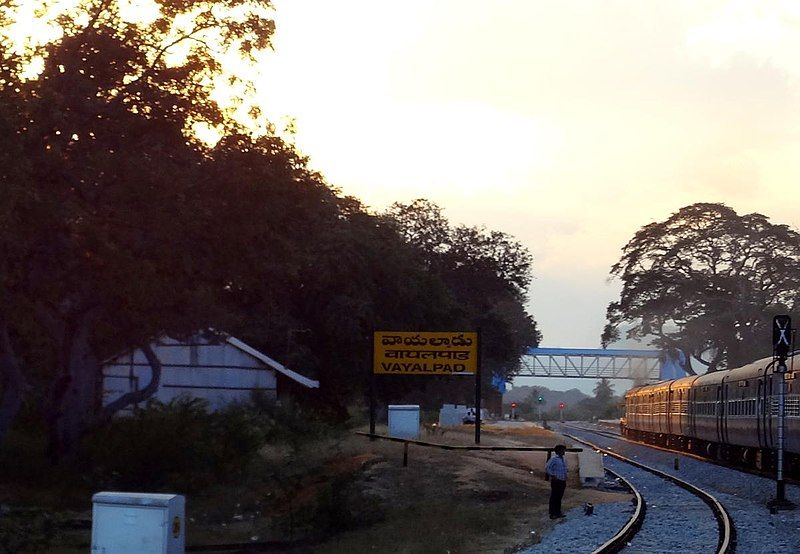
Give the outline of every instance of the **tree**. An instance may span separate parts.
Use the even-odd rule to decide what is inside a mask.
[[[800,295],[800,234],[785,225],[771,223],[767,217],[756,213],[741,216],[723,204],[697,203],[683,208],[662,222],[652,223],[639,230],[624,248],[621,259],[611,268],[611,275],[621,279],[623,287],[619,301],[612,302],[607,309],[607,324],[602,337],[603,346],[621,338],[621,328],[628,326],[625,336],[636,340],[652,337],[652,343],[663,349],[683,350],[689,372],[691,356],[713,371],[721,367],[731,367],[746,363],[770,352],[771,317],[776,313],[797,311]]]
[[[604,377],[599,381],[596,384],[593,390],[596,399],[601,406],[606,406],[610,402],[613,397],[613,386],[608,379]]]
[[[6,30],[14,18],[15,2],[6,3],[0,17],[2,122],[0,128],[3,151],[13,155],[2,175],[3,211],[10,216],[0,235],[6,269],[0,282],[0,295],[6,302],[0,329],[0,368],[3,372],[0,432],[6,431],[18,410],[24,390],[34,392],[50,434],[50,451],[54,459],[73,450],[83,429],[130,403],[142,400],[159,386],[160,364],[148,349],[149,339],[163,332],[183,335],[216,318],[212,297],[223,292],[229,280],[214,257],[225,250],[207,248],[208,230],[222,223],[212,209],[219,197],[210,196],[204,167],[209,163],[207,149],[187,131],[199,122],[232,133],[238,128],[229,111],[211,98],[213,80],[223,74],[219,58],[234,51],[246,59],[268,45],[273,23],[262,13],[269,3],[243,0],[160,2],[156,19],[145,23],[127,22],[117,2],[98,0],[83,2],[58,18],[62,36],[50,44],[36,44],[18,55]],[[152,383],[101,410],[96,406],[102,357],[136,346],[144,349],[153,369]],[[33,80],[25,73],[36,60],[43,60],[43,70]],[[287,175],[297,168],[289,161]]]
[[[0,442],[25,398],[37,404],[46,423],[52,459],[71,454],[86,429],[106,422],[116,410],[145,399],[158,388],[161,364],[147,345],[163,333],[179,338],[207,326],[229,329],[259,346],[282,354],[321,379],[325,401],[338,411],[363,391],[371,328],[483,326],[487,382],[493,373],[512,374],[523,349],[538,342],[537,326],[523,308],[531,256],[509,236],[480,229],[452,228],[444,220],[416,225],[421,230],[445,231],[442,243],[414,238],[402,218],[369,214],[355,199],[339,197],[291,146],[269,134],[254,137],[212,94],[216,82],[225,77],[243,95],[249,83],[226,72],[221,61],[232,53],[252,61],[255,51],[268,46],[273,27],[266,0],[157,0],[159,11],[150,22],[128,22],[117,1],[83,1],[57,19],[63,34],[49,44],[34,44],[17,55],[7,32],[16,4],[6,2],[0,12],[0,163],[1,268],[0,361]],[[104,408],[99,399],[103,359],[133,347],[143,349],[152,368],[153,380]],[[211,147],[191,133],[199,124],[215,128],[224,137]],[[417,215],[437,215],[435,208],[408,211],[411,223]],[[26,69],[39,60],[44,64],[33,79]],[[419,386],[411,377],[396,388]]]
[[[400,233],[434,275],[441,279],[460,312],[453,315],[449,324],[482,329],[482,338],[485,374],[488,382],[493,373],[510,379],[518,371],[520,357],[528,347],[537,345],[542,338],[534,320],[524,309],[530,279],[532,257],[524,246],[505,233],[473,227],[451,225],[437,205],[427,200],[419,199],[409,204],[395,203],[386,214],[396,222]]]

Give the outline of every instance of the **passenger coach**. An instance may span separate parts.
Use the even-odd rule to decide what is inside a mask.
[[[632,389],[625,395],[626,415],[622,429],[625,436],[653,444],[684,450],[715,459],[765,469],[773,466],[777,444],[778,384],[779,375],[773,373],[773,358],[767,358],[739,368],[677,379]],[[800,365],[797,372],[791,370],[794,366],[791,357],[787,363],[785,409],[787,470],[796,475],[800,469]]]

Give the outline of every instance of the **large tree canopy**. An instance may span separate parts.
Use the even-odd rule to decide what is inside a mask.
[[[654,344],[662,348],[677,348],[698,360],[712,371],[721,367],[734,367],[770,353],[771,317],[777,313],[796,311],[800,305],[800,234],[785,225],[771,223],[767,217],[757,213],[741,215],[723,204],[697,203],[683,208],[662,222],[652,223],[641,228],[624,248],[621,259],[612,267],[611,274],[621,279],[623,287],[620,300],[610,304],[607,313],[608,323],[602,337],[604,346],[621,338],[623,328],[627,338],[638,339],[652,338]]]
[[[483,328],[487,369],[512,376],[522,350],[539,342],[535,323],[524,309],[531,259],[524,247],[503,233],[449,225],[435,206],[422,202],[381,215],[369,214],[355,199],[339,196],[291,145],[266,132],[255,136],[238,122],[240,107],[220,104],[212,92],[221,79],[241,93],[248,83],[224,70],[221,59],[232,54],[246,60],[268,45],[273,28],[264,0],[154,0],[158,8],[147,22],[131,20],[116,0],[86,0],[58,18],[59,34],[52,40],[21,47],[12,41],[15,1],[0,4],[0,254],[0,394],[0,442],[26,399],[37,406],[47,427],[53,457],[72,451],[86,429],[107,420],[116,410],[149,397],[159,386],[160,362],[147,345],[164,332],[179,338],[211,325],[234,333],[321,380],[321,401],[341,413],[345,404],[363,392],[372,328]],[[153,381],[103,408],[99,398],[103,358],[131,348],[142,348],[153,370]],[[191,133],[198,123],[215,128],[224,137],[211,147]],[[415,239],[415,231],[442,233],[441,242]],[[427,216],[439,217],[439,224],[424,223]]]
[[[387,213],[395,221],[407,243],[413,246],[426,266],[446,284],[458,308],[461,324],[483,330],[484,357],[487,375],[496,374],[511,378],[518,370],[520,358],[527,347],[538,346],[541,336],[534,319],[526,313],[524,308],[531,276],[532,256],[522,244],[504,233],[466,226],[452,226],[443,215],[440,207],[429,201],[420,199],[408,204],[395,203]]]
[[[5,303],[0,325],[3,398],[0,407],[0,439],[9,426],[26,392],[39,404],[50,433],[51,452],[55,455],[71,449],[86,426],[110,416],[114,410],[150,395],[158,384],[160,362],[152,355],[154,382],[103,410],[97,409],[100,362],[104,356],[139,345],[148,353],[148,340],[161,332],[188,333],[215,319],[216,300],[230,278],[218,255],[225,250],[209,248],[216,233],[210,230],[226,222],[214,208],[217,191],[206,178],[210,152],[187,132],[197,122],[233,131],[238,127],[225,109],[212,98],[213,80],[224,74],[217,59],[220,53],[234,51],[245,57],[268,45],[273,23],[260,12],[268,2],[224,1],[160,1],[154,19],[145,23],[126,19],[120,1],[96,0],[83,2],[57,17],[58,37],[50,41],[22,43],[13,31],[18,6],[31,3],[5,2],[0,11],[0,99],[0,143],[5,156],[0,209],[6,217],[0,233],[4,270],[0,278],[0,293]],[[273,156],[273,165],[284,167],[283,179],[301,165],[293,153]],[[40,1],[35,8],[43,19],[53,4]],[[240,230],[248,222],[231,218]]]

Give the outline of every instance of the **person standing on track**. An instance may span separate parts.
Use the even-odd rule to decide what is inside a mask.
[[[567,474],[567,464],[564,455],[567,448],[563,445],[559,444],[554,447],[555,456],[551,457],[547,462],[545,470],[550,480],[551,488],[551,493],[549,503],[549,509],[550,519],[562,518],[567,516],[561,513],[561,503],[566,486]]]

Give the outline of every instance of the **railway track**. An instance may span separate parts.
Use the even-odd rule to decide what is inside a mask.
[[[699,552],[713,550],[718,554],[730,553],[735,551],[735,528],[728,512],[714,496],[690,483],[574,435],[564,435],[634,468],[633,473],[628,469],[626,483],[636,492],[639,506],[627,524],[610,540],[594,552],[597,554],[624,550],[628,552]],[[712,544],[714,531],[705,515],[710,508],[716,521],[716,546]],[[620,435],[575,427],[570,428],[584,432],[590,432],[616,439],[621,439]],[[664,479],[679,487],[663,487]],[[670,545],[670,536],[675,540]],[[646,509],[649,504],[651,511]]]
[[[621,481],[626,486],[630,489],[635,498],[636,504],[634,511],[631,517],[619,531],[607,541],[591,553],[593,554],[607,554],[619,552],[637,532],[640,529],[645,517],[646,511],[646,505],[640,491],[632,485],[630,481],[620,474],[605,467],[605,471]]]
[[[723,461],[684,450],[649,443],[627,437],[618,432],[608,429],[600,429],[575,425],[568,425],[562,424],[562,427],[588,432],[601,436],[614,439],[649,448],[675,454],[700,461],[735,470],[744,473],[770,479],[774,478],[774,470],[767,471],[734,463]],[[796,485],[800,485],[800,480],[792,476],[786,476],[784,482]]]

